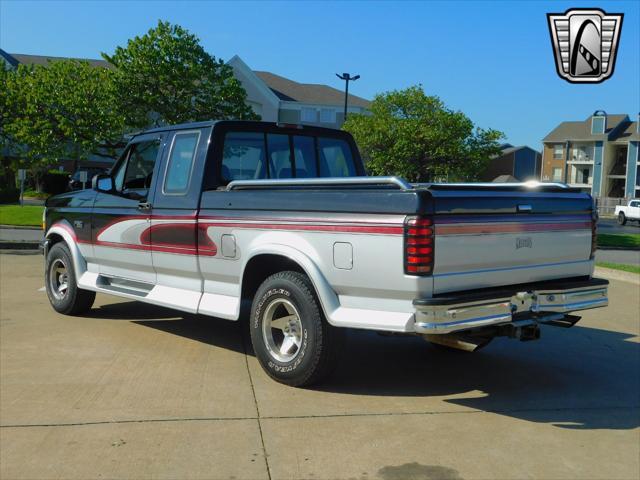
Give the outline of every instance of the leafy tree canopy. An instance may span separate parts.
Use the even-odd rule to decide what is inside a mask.
[[[136,129],[142,129],[152,126],[210,119],[253,119],[257,117],[246,103],[246,93],[238,80],[234,78],[232,68],[224,62],[207,53],[200,44],[198,38],[182,27],[159,21],[157,27],[151,29],[144,35],[129,40],[126,47],[117,47],[113,55],[102,54],[103,58],[115,66],[115,82],[117,87],[119,108],[123,112],[127,126]]]
[[[50,165],[63,158],[86,159],[90,155],[101,150],[116,148],[121,143],[124,125],[115,105],[115,89],[112,79],[113,72],[103,68],[92,67],[89,63],[75,60],[51,61],[47,66],[30,66],[20,65],[16,71],[5,71],[2,75],[3,86],[0,101],[3,107],[2,122],[2,137],[10,143],[11,156],[21,156],[21,165],[36,170]]]
[[[414,182],[425,182],[445,179],[449,181],[475,180],[483,172],[490,157],[500,151],[499,141],[504,135],[497,130],[476,128],[473,123],[464,113],[448,109],[438,97],[426,95],[422,87],[418,85],[402,90],[387,92],[377,95],[372,102],[371,114],[350,114],[343,128],[351,133],[357,141],[370,173],[374,175],[398,175]]]

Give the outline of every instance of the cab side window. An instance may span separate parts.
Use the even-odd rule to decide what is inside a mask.
[[[192,168],[200,135],[199,131],[192,131],[190,132],[179,132],[175,134],[171,148],[167,168],[163,192],[166,194],[173,195],[182,195],[186,193],[188,189],[190,181]]]

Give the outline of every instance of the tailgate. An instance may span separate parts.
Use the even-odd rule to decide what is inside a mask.
[[[589,195],[571,191],[543,191],[518,188],[500,190],[470,187],[466,189],[430,189],[434,200],[435,253],[433,294],[438,294],[452,291],[500,286],[591,275],[593,267],[592,254],[592,200]]]

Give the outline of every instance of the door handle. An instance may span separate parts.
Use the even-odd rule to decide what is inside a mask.
[[[526,212],[528,213],[532,211],[532,206],[530,205],[517,205],[517,212]]]
[[[145,202],[140,202],[137,208],[140,210],[146,211],[151,210],[152,206],[151,203]]]

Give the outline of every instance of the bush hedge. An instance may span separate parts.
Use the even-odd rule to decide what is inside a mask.
[[[9,186],[2,186],[0,189],[0,204],[13,203],[17,203],[19,200],[19,196],[20,194],[19,189]]]
[[[69,175],[71,175],[67,172],[61,172],[57,170],[50,170],[43,176],[42,181],[42,188],[43,192],[52,195],[60,194],[68,190]]]

